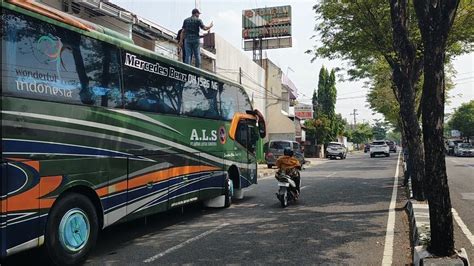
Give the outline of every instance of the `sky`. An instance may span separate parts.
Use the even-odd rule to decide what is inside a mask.
[[[345,61],[337,60],[317,59],[311,64],[312,55],[303,53],[316,44],[317,38],[310,38],[314,35],[315,15],[312,7],[316,1],[303,0],[176,0],[109,0],[139,16],[150,20],[170,30],[176,32],[181,28],[183,20],[191,15],[191,10],[197,5],[202,13],[200,17],[207,26],[211,21],[215,24],[211,31],[220,35],[236,47],[242,48],[241,28],[242,24],[242,10],[266,7],[292,5],[292,25],[293,47],[270,50],[266,50],[266,56],[280,67],[291,79],[298,89],[298,101],[304,103],[311,103],[311,99],[314,89],[317,88],[319,70],[323,65],[330,69],[348,65]],[[362,81],[354,82],[344,82],[339,81],[336,85],[338,98],[336,105],[336,113],[340,113],[350,123],[354,122],[353,110],[357,109],[356,122],[366,122],[373,123],[374,119],[383,119],[382,114],[375,114],[370,109],[366,100],[367,89]],[[458,57],[454,61],[454,67],[457,73],[453,79],[456,84],[450,93],[450,99],[446,106],[445,113],[450,113],[462,104],[474,99],[474,53]],[[244,52],[247,56],[252,57],[252,52]]]

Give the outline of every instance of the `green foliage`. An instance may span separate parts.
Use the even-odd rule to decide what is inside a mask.
[[[337,114],[333,117],[335,118],[331,121],[333,122],[331,127],[332,129],[333,135],[333,139],[340,135],[344,135],[345,130],[347,123],[348,122],[344,119],[343,119],[341,114]]]
[[[471,100],[470,102],[462,104],[454,113],[452,117],[449,121],[448,124],[450,128],[455,129],[460,131],[464,137],[469,137],[474,136],[474,100]]]
[[[367,101],[371,109],[375,111],[384,115],[386,121],[388,121],[392,126],[396,127],[398,126],[400,106],[395,96],[394,91],[394,85],[391,78],[391,68],[385,60],[379,59],[374,62],[371,70],[370,70],[373,75],[369,92],[367,95]]]
[[[387,123],[379,120],[376,120],[376,122],[374,126],[372,128],[373,136],[375,139],[380,140],[386,139],[387,133],[387,127],[388,127]]]
[[[333,69],[330,74],[323,66],[320,73],[320,78],[323,71],[323,82],[319,81],[318,86],[318,104],[320,112],[330,118],[333,119],[335,115],[335,106],[337,94],[335,83],[335,73]]]
[[[313,7],[316,14],[316,28],[318,45],[306,52],[315,54],[314,61],[318,56],[331,59],[337,58],[350,61],[350,68],[346,69],[349,79],[370,78],[371,82],[371,91],[368,96],[368,101],[372,110],[383,114],[388,122],[397,127],[399,118],[398,105],[391,81],[392,70],[386,60],[391,60],[400,63],[393,46],[393,32],[391,23],[390,8],[389,2],[382,0],[368,0],[364,1],[347,1],[343,3],[336,1],[322,1]],[[474,6],[471,0],[462,0],[459,8],[448,40],[447,55],[447,63],[454,56],[474,51]],[[417,57],[422,57],[423,46],[412,2],[410,3],[408,25],[410,38],[417,49]],[[418,81],[415,85],[417,106],[420,100],[422,85]],[[449,88],[449,76],[446,82]]]
[[[307,128],[307,132],[310,138],[311,139],[315,140],[317,144],[327,143],[332,140],[330,136],[331,134],[331,120],[329,120],[326,115],[321,115],[317,118],[308,120],[305,121],[305,127]]]
[[[373,62],[382,58],[386,59],[387,57],[396,58],[396,53],[393,47],[392,29],[389,2],[384,0],[368,0],[364,1],[347,1],[343,3],[336,1],[323,1],[313,6],[316,14],[317,23],[315,29],[320,34],[316,36],[319,44],[307,52],[315,54],[314,61],[318,56],[331,59],[338,58],[351,61],[351,68],[347,70],[350,79],[354,79],[366,77],[373,78],[371,70]],[[450,57],[474,51],[474,6],[471,0],[463,0],[458,11],[448,41],[447,53],[448,61]],[[409,7],[410,18],[408,22],[409,34],[411,39],[417,48],[417,53],[421,55],[424,52],[420,33],[412,4],[410,2]]]
[[[370,141],[373,137],[372,128],[368,123],[363,123],[361,124],[357,124],[356,129],[352,130],[350,136],[347,138],[354,143],[359,144],[366,143]]]
[[[316,96],[313,93],[313,105],[315,105],[315,110],[317,115],[323,114],[327,116],[328,118],[332,119],[335,114],[335,106],[337,94],[336,85],[335,75],[335,71],[333,69],[330,74],[327,69],[323,66],[320,70],[318,82],[318,88]]]
[[[320,69],[318,83],[318,89],[314,91],[312,99],[314,114],[314,119],[307,121],[307,127],[309,132],[310,138],[316,139],[317,142],[325,144],[336,139],[337,136],[343,134],[345,126],[347,123],[340,114],[338,115],[335,114],[335,107],[337,94],[335,72],[333,69],[330,73],[324,66]]]
[[[313,7],[316,13],[317,24],[315,29],[319,34],[318,42],[323,44],[315,47],[313,51],[316,57],[323,57],[331,59],[338,58],[349,60],[352,62],[351,67],[348,71],[349,76],[354,79],[368,76],[368,70],[371,66],[374,60],[381,56],[394,53],[392,47],[392,40],[390,14],[390,8],[387,2],[382,0],[372,1],[353,1],[342,4],[336,1],[323,1]]]
[[[393,131],[393,130],[389,132],[388,131],[386,139],[391,140],[399,144],[401,143],[401,135],[400,131]]]

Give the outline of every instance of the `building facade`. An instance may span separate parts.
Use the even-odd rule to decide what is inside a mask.
[[[266,73],[265,84],[266,92],[265,90],[266,98],[266,112],[268,115],[266,119],[267,123],[267,140],[295,140],[295,126],[293,121],[288,117],[289,113],[289,106],[290,98],[288,90],[282,84],[282,70],[268,58],[263,60],[263,67]]]

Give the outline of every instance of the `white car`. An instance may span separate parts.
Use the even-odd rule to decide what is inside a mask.
[[[326,158],[333,158],[340,157],[341,159],[345,159],[347,155],[347,150],[343,143],[335,142],[330,142],[327,147],[326,150]]]
[[[457,156],[465,156],[467,157],[474,156],[474,146],[469,143],[458,143],[454,148],[454,155]]]
[[[380,154],[384,155],[387,157],[391,156],[390,155],[389,145],[383,140],[379,141],[374,141],[374,142],[370,144],[370,157],[373,158],[377,155]]]

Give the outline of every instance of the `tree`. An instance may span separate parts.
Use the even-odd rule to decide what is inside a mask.
[[[397,143],[400,143],[401,139],[401,132],[397,130],[393,130],[387,133],[387,139],[391,140]]]
[[[318,118],[306,120],[305,122],[305,126],[307,129],[308,135],[312,136],[313,140],[318,144],[322,144],[327,143],[332,139],[330,139],[331,127],[331,121],[324,115],[320,115]]]
[[[414,4],[423,41],[424,48],[424,77],[423,92],[422,115],[425,155],[426,160],[425,171],[429,187],[428,200],[430,212],[430,218],[431,240],[429,246],[431,252],[440,256],[449,256],[454,254],[453,223],[449,190],[446,170],[443,131],[445,95],[445,89],[444,66],[448,36],[453,23],[460,0],[417,0]]]
[[[362,1],[347,2],[343,4],[331,1],[325,1],[314,6],[317,15],[320,22],[316,29],[321,34],[320,42],[323,44],[315,49],[315,55],[331,58],[337,57],[350,60],[353,66],[347,73],[354,79],[364,77],[370,77],[372,64],[378,59],[384,59],[390,66],[392,74],[391,79],[395,85],[393,90],[395,97],[400,104],[400,112],[402,124],[408,142],[409,154],[409,164],[413,166],[412,179],[414,195],[416,199],[424,199],[422,180],[424,176],[424,164],[421,144],[421,130],[418,123],[415,107],[415,93],[413,88],[418,79],[422,69],[422,59],[417,51],[418,47],[408,37],[407,10],[402,9],[393,10],[392,0],[390,7],[385,1],[380,0]],[[390,18],[400,17],[398,21]],[[403,33],[405,37],[399,38]],[[397,26],[392,29],[392,24]]]
[[[337,94],[336,86],[335,73],[334,69],[329,72],[324,66],[320,68],[317,91],[315,90],[313,94],[312,101],[314,113],[313,114],[313,119],[307,122],[308,131],[313,137],[317,143],[325,144],[335,139],[339,135],[343,133],[345,124],[345,120],[343,120],[341,115],[335,115],[335,106]]]
[[[380,119],[377,119],[375,125],[372,127],[373,137],[378,140],[383,140],[386,138],[387,134],[387,123],[379,120]]]
[[[314,48],[315,57],[340,58],[350,61],[351,65],[347,72],[350,79],[355,79],[367,77],[373,79],[375,74],[371,71],[373,64],[379,60],[384,60],[390,67],[390,78],[395,86],[391,86],[392,90],[397,101],[400,105],[400,122],[403,138],[407,143],[409,154],[408,164],[413,166],[412,180],[415,198],[424,199],[422,181],[424,170],[423,152],[421,144],[421,132],[418,119],[420,113],[416,107],[416,99],[420,97],[414,87],[423,71],[423,45],[416,19],[409,19],[415,17],[413,9],[407,5],[407,0],[398,1],[392,0],[388,6],[387,1],[377,0],[369,0],[367,1],[355,1],[342,3],[331,1],[325,1],[314,6],[317,16],[318,23],[315,28],[319,34],[318,43],[322,43]],[[471,18],[473,13],[472,8],[465,8],[466,12],[459,12],[454,23],[453,32],[448,41],[448,53],[449,57],[472,51],[474,22]]]
[[[367,123],[361,123],[356,125],[356,128],[352,131],[350,140],[356,144],[360,144],[368,142],[369,140],[373,138],[373,132],[371,126]]]
[[[465,136],[469,141],[469,137],[474,136],[474,100],[471,100],[470,102],[462,104],[453,114],[451,119],[449,120],[448,125],[453,129],[459,130],[464,138]]]

